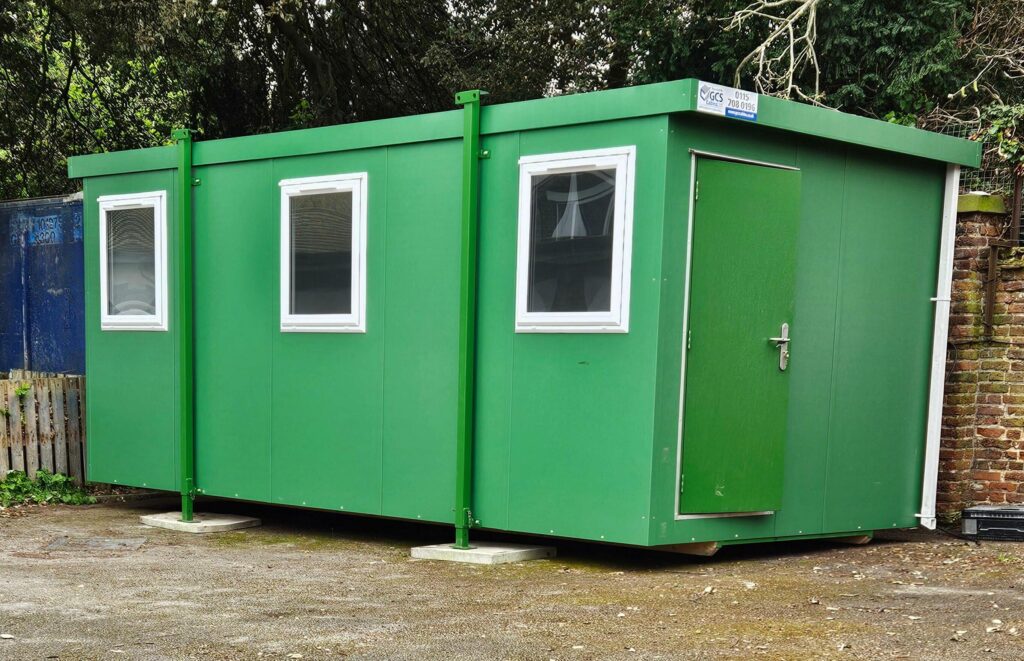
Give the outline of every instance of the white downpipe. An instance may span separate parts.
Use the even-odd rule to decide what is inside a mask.
[[[949,320],[960,169],[959,165],[948,165],[946,173],[936,295],[935,299],[933,343],[926,434],[926,445],[923,472],[923,480],[920,512],[916,515],[920,520],[921,525],[929,529],[936,528],[936,497],[941,437],[941,430]]]

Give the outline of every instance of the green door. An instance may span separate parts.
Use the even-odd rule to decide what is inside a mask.
[[[784,440],[786,435],[789,373],[781,364],[784,347],[792,352],[792,360],[800,360],[800,328],[793,328],[795,249],[801,174],[793,170],[699,157],[697,164],[684,368],[685,382],[682,427],[681,514],[772,511],[781,506]],[[772,340],[787,334],[794,338],[791,345]]]

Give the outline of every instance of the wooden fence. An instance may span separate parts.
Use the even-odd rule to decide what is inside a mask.
[[[0,480],[10,470],[25,471],[32,478],[39,469],[70,475],[78,485],[84,481],[85,429],[84,420],[84,377],[12,370],[9,374],[0,373]]]

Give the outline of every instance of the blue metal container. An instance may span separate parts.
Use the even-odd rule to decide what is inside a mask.
[[[0,371],[16,369],[79,374],[84,372],[84,297],[81,194],[70,196],[0,202]]]

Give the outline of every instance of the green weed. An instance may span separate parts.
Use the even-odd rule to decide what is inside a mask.
[[[96,503],[96,499],[74,484],[71,478],[62,474],[54,474],[44,470],[38,470],[35,480],[29,479],[26,473],[21,471],[12,471],[7,474],[5,479],[0,482],[0,506],[5,507],[25,503],[53,504],[57,503],[79,505]]]

